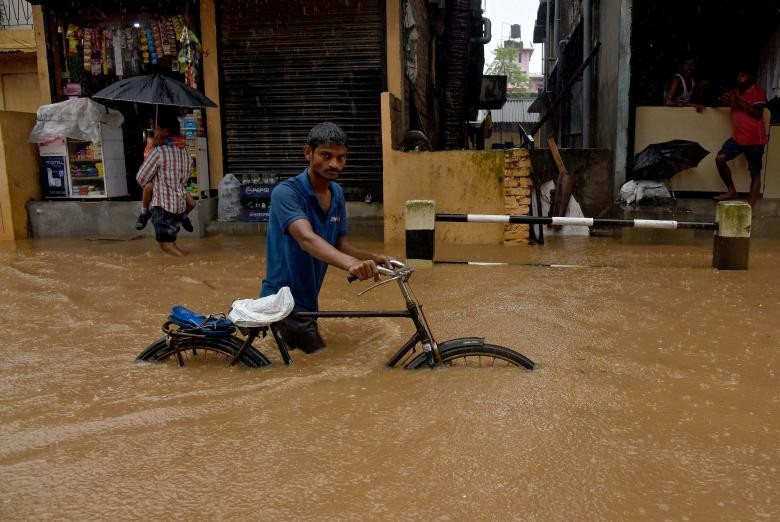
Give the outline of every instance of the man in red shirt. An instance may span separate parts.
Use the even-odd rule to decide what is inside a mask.
[[[716,163],[719,174],[728,191],[715,197],[716,201],[728,200],[737,198],[737,192],[727,162],[740,154],[744,154],[747,161],[751,177],[750,193],[748,201],[752,207],[760,195],[760,180],[764,148],[767,141],[767,135],[763,117],[763,110],[766,103],[766,92],[760,87],[755,85],[751,74],[743,70],[737,73],[737,89],[728,92],[721,96],[720,101],[731,107],[732,129],[732,137],[725,142],[716,157]]]

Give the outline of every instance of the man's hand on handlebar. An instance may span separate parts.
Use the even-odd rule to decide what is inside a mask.
[[[348,272],[360,280],[366,280],[372,278],[377,282],[379,279],[379,272],[377,269],[377,264],[372,260],[363,260],[348,268]]]
[[[351,282],[355,280],[366,280],[372,278],[376,281],[380,279],[380,274],[388,275],[392,275],[392,271],[405,266],[404,264],[389,256],[381,255],[376,255],[370,260],[363,260],[349,267],[348,281]]]
[[[378,254],[373,256],[373,260],[376,264],[383,266],[388,269],[394,269],[393,263],[391,262],[395,260],[390,256]]]

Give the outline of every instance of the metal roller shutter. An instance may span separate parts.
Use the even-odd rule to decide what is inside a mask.
[[[282,178],[296,175],[306,165],[302,149],[310,128],[319,121],[334,121],[348,133],[350,144],[347,166],[339,180],[349,200],[359,200],[369,194],[381,201],[382,177],[380,94],[384,88],[384,2],[380,0],[222,0],[220,12],[220,62],[222,67],[221,108],[224,127],[225,162],[226,172],[236,174],[273,173]]]

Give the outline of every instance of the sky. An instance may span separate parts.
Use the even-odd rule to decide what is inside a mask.
[[[486,66],[492,62],[495,56],[493,52],[504,40],[510,38],[510,24],[521,24],[521,39],[526,47],[533,45],[535,49],[530,61],[530,72],[541,74],[541,63],[542,53],[541,44],[532,44],[534,24],[540,0],[482,0],[484,16],[492,22],[492,37],[491,42],[485,45],[485,62]]]

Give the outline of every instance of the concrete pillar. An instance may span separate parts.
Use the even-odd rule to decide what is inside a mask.
[[[202,59],[202,67],[205,95],[219,105],[220,101],[219,66],[217,48],[217,25],[216,6],[214,0],[201,0],[200,5],[201,35],[201,44],[206,51]],[[210,188],[216,189],[223,177],[223,161],[222,138],[221,108],[206,108],[208,160]]]
[[[36,46],[37,73],[38,77],[41,99],[41,104],[51,104],[53,100],[51,79],[50,79],[46,37],[46,26],[43,6],[39,5],[32,5],[33,28],[35,36]]]
[[[386,5],[386,79],[388,92],[404,103],[404,58],[402,50],[404,49],[403,36],[403,3],[399,0],[387,0]]]
[[[592,67],[590,64],[583,70],[582,83],[582,148],[586,149],[591,147],[591,111],[592,95],[591,91],[592,77]],[[583,59],[587,59],[590,55],[592,51],[591,17],[591,0],[582,0],[583,45]]]
[[[631,67],[631,8],[632,0],[620,0],[620,8],[619,45],[617,69],[616,122],[613,153],[613,169],[614,175],[612,191],[614,197],[619,196],[620,187],[626,182],[629,136],[628,128],[630,117],[631,105],[629,97],[630,91]]]
[[[407,264],[414,266],[432,265],[435,247],[435,200],[408,200],[405,207],[405,232]]]
[[[742,201],[724,201],[717,204],[716,219],[718,226],[714,241],[712,267],[721,270],[748,270],[750,232],[752,215],[750,205]]]

